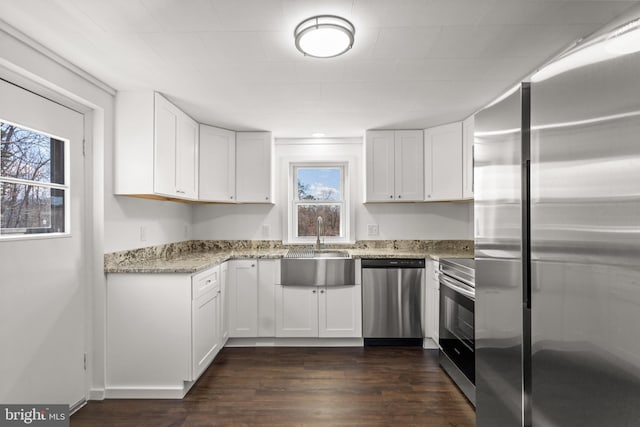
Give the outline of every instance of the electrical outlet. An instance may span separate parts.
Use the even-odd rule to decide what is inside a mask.
[[[368,236],[378,236],[379,234],[379,225],[377,224],[369,224],[368,227]]]
[[[263,224],[262,227],[262,237],[264,238],[268,238],[270,234],[270,228],[269,224]]]
[[[147,240],[147,227],[145,226],[140,226],[140,241],[144,242],[145,241]]]

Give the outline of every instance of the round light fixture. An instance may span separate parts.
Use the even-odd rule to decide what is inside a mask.
[[[352,47],[354,42],[355,28],[352,23],[345,19],[334,15],[319,15],[307,19],[301,22],[294,30],[294,35],[296,48],[306,56],[317,58],[331,58],[341,55],[347,51]]]

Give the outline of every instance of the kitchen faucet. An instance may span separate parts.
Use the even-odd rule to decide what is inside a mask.
[[[323,239],[324,241],[324,229],[323,220],[322,216],[318,216],[317,219],[317,225],[316,223],[317,228],[317,232],[316,249],[320,250],[321,248],[321,242],[320,240],[321,230],[322,228]]]

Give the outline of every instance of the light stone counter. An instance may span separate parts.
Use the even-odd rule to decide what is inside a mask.
[[[118,252],[105,255],[104,273],[185,273],[190,274],[199,272],[232,259],[278,259],[284,257],[291,246],[282,245],[281,241],[186,241],[171,244]],[[353,245],[327,245],[327,249],[339,249],[348,251],[353,258],[371,258],[388,259],[411,258],[417,259],[426,258],[438,259],[447,257],[452,258],[473,258],[473,242],[464,240],[419,241],[415,240],[405,241],[360,241]]]

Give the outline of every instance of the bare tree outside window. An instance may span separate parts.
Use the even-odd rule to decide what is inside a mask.
[[[0,122],[0,234],[20,234],[64,232],[65,218],[65,196],[64,141],[52,138],[46,135],[8,123]]]

